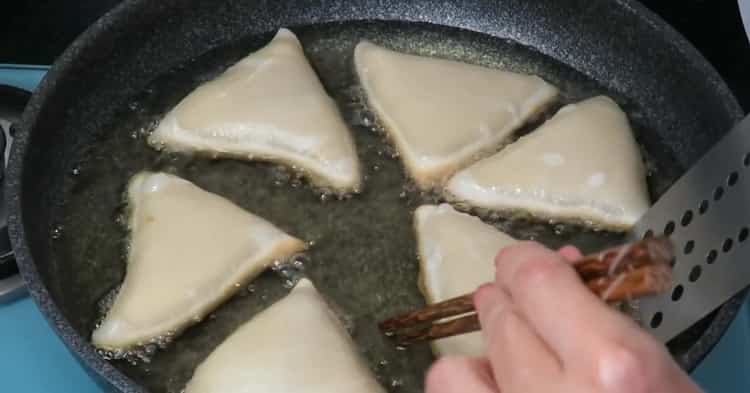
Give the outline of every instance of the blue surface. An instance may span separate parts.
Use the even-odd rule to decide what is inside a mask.
[[[0,392],[47,393],[99,393],[104,391],[93,382],[53,332],[29,298],[24,298],[13,303],[0,305]],[[750,392],[750,304],[746,303],[725,335],[715,348],[691,376],[709,393],[741,393]],[[9,84],[31,90],[37,85],[47,67],[25,66],[7,66],[0,64],[0,83]]]
[[[740,310],[735,320],[730,326],[725,334],[710,354],[693,372],[692,376],[707,393],[746,393],[750,391],[750,302],[746,301]]]
[[[28,297],[0,307],[0,363],[2,391],[13,392],[44,393],[105,393],[89,377],[49,327],[33,303]],[[737,393],[750,392],[750,375],[745,371],[750,369],[750,327],[748,323],[750,315],[750,306],[746,303],[726,334],[712,352],[693,374],[696,381],[709,393]]]
[[[104,391],[93,382],[83,369],[48,325],[30,298],[26,297],[14,302],[0,305],[0,392],[47,393],[99,393]],[[11,85],[32,91],[46,72],[47,67],[35,66],[10,66],[0,64],[0,83]]]
[[[0,387],[0,391],[6,392],[51,393],[98,393],[103,392],[91,379],[68,351],[64,345],[52,331],[29,297],[10,304],[0,305]]]
[[[4,84],[14,86],[28,90],[32,92],[41,80],[48,68],[47,66],[25,65],[20,65],[4,64],[0,63],[0,84]]]

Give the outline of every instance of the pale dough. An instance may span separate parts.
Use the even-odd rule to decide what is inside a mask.
[[[509,212],[524,211],[541,218],[575,222],[613,230],[628,230],[650,206],[645,167],[625,114],[609,97],[599,96],[565,107],[538,129],[497,153],[457,173],[447,184],[447,192],[454,199],[487,209]]]
[[[287,296],[253,318],[240,327],[211,353],[198,367],[184,393],[385,393],[365,363],[346,331],[309,280],[303,278]]]
[[[143,172],[133,177],[128,188],[130,244],[125,279],[111,307],[101,325],[93,332],[92,341],[98,347],[108,349],[123,349],[145,344],[159,336],[176,333],[199,320],[234,292],[240,285],[258,275],[275,260],[285,258],[304,249],[304,243],[280,230],[270,223],[240,208],[224,198],[201,189],[188,181],[169,174]]]
[[[396,147],[409,174],[422,190],[438,186],[457,170],[478,159],[480,155],[494,151],[511,137],[513,132],[554,99],[558,92],[556,88],[538,77],[492,69],[449,60],[399,53],[363,40],[355,49],[355,68],[366,95],[367,101]]]
[[[448,204],[420,206],[416,211],[414,217],[420,263],[420,287],[428,303],[435,303],[466,294],[474,291],[482,284],[493,281],[495,273],[494,259],[498,251],[505,246],[515,243],[515,239],[471,215],[459,212]],[[478,356],[485,353],[485,344],[481,334],[476,332],[439,340],[433,342],[433,350],[439,355],[457,355]]]
[[[286,29],[280,29],[273,40],[266,46],[242,59],[215,79],[202,85],[192,92],[167,114],[149,138],[149,143],[156,147],[177,151],[198,152],[247,160],[259,160],[285,163],[306,174],[319,186],[342,191],[354,191],[360,186],[361,177],[355,145],[334,101],[328,96],[317,76],[305,57],[301,44],[292,32]]]

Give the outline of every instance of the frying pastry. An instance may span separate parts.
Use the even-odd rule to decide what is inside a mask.
[[[273,40],[266,46],[241,60],[215,79],[202,85],[192,92],[167,114],[149,138],[149,143],[156,148],[182,152],[198,152],[247,160],[259,160],[285,163],[306,174],[316,185],[344,192],[355,191],[361,184],[359,164],[353,140],[333,100],[328,96],[313,69],[306,59],[300,43],[292,32],[286,29],[280,29]]]
[[[161,336],[176,333],[199,320],[234,292],[241,284],[254,278],[275,260],[282,259],[304,249],[303,242],[285,233],[263,219],[245,211],[224,198],[208,192],[185,180],[169,174],[143,172],[133,177],[128,188],[130,242],[126,276],[112,306],[100,326],[92,334],[93,345],[106,349],[124,349],[145,344]]]
[[[238,393],[257,392],[310,393],[385,393],[362,359],[346,331],[310,282],[304,278],[296,286],[291,293],[241,326],[211,353],[197,368],[184,393]]]
[[[355,67],[369,104],[399,152],[407,171],[421,189],[427,189],[439,186],[454,172],[477,159],[480,154],[492,152],[507,141],[514,131],[526,122],[557,96],[557,89],[539,77],[508,72],[447,60],[399,53],[363,40],[355,49]]]
[[[458,211],[448,204],[420,206],[415,213],[415,224],[420,264],[420,288],[429,304],[442,301],[469,293],[477,289],[481,284],[492,281],[494,277],[494,257],[500,249],[517,241],[513,238],[475,217]],[[457,355],[478,356],[484,354],[486,346],[480,332],[466,334],[437,340],[432,343],[434,352],[439,355]]]
[[[603,95],[564,107],[537,130],[497,153],[457,173],[447,184],[447,190],[452,198],[480,207],[505,212],[524,211],[542,218],[586,224],[613,230],[628,230],[649,207],[650,203],[646,181],[646,171],[626,116],[614,101]]]

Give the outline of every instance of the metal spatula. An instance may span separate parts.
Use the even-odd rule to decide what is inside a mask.
[[[659,339],[666,342],[691,326],[750,284],[750,116],[748,116],[723,138],[661,197],[636,225],[630,235],[631,239],[660,234],[669,235],[676,248],[676,263],[673,269],[673,286],[671,290],[661,295],[645,298],[640,301],[640,312],[644,328],[650,331]]]

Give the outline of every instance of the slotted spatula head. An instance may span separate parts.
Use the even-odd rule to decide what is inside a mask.
[[[660,295],[642,299],[639,308],[643,326],[659,339],[666,342],[691,326],[750,284],[750,116],[748,116],[723,138],[662,196],[637,224],[629,235],[632,239],[661,234],[669,235],[675,245],[676,259],[673,271],[673,285],[671,290]]]

